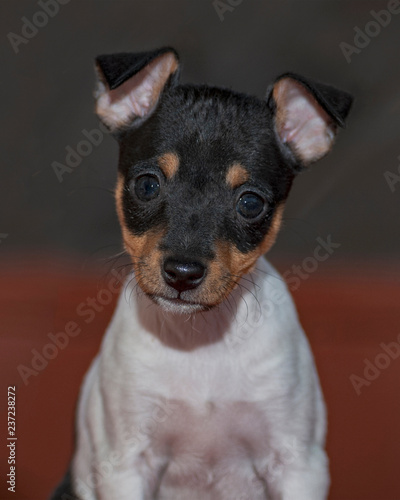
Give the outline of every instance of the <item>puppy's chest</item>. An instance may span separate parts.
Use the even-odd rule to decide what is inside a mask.
[[[231,359],[210,360],[206,359],[193,359],[189,354],[188,359],[177,359],[160,364],[147,379],[140,390],[144,413],[152,422],[151,431],[148,436],[151,447],[157,454],[166,454],[173,457],[194,456],[209,463],[224,460],[228,457],[248,456],[256,456],[258,448],[264,448],[267,435],[267,424],[261,402],[257,401],[254,394],[254,385],[248,373],[244,373],[240,366]]]
[[[257,450],[261,441],[265,441],[267,428],[261,413],[255,404],[246,401],[214,400],[210,399],[193,405],[193,401],[169,400],[166,403],[168,410],[163,419],[155,429],[151,439],[153,449],[174,457],[188,455],[197,456],[200,460],[210,463],[218,462],[232,456],[232,455],[246,457],[257,455]]]

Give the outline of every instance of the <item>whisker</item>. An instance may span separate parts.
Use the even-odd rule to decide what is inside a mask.
[[[273,274],[269,272],[259,268],[254,268],[254,272],[255,271],[262,273],[267,276],[270,277],[276,278],[278,280],[282,282],[285,282],[284,278],[281,276],[277,274]]]

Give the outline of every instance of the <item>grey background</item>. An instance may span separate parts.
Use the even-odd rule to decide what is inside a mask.
[[[356,99],[346,130],[342,132],[332,153],[298,178],[292,191],[285,215],[285,225],[272,252],[277,257],[285,256],[295,260],[310,255],[316,245],[316,238],[330,236],[341,245],[334,259],[345,262],[378,261],[393,262],[400,250],[399,223],[400,182],[392,193],[384,177],[384,171],[398,172],[400,149],[400,67],[399,62],[400,14],[393,15],[390,24],[348,63],[340,47],[341,42],[353,43],[356,25],[362,29],[372,18],[370,11],[386,9],[389,1],[321,1],[244,0],[221,21],[211,1],[180,0],[106,1],[71,0],[15,54],[7,36],[11,31],[20,35],[24,16],[31,20],[41,8],[36,1],[1,0],[0,4],[1,66],[1,137],[2,147],[0,181],[0,256],[42,253],[53,256],[67,253],[85,260],[120,250],[120,235],[111,192],[116,179],[117,145],[108,135],[60,184],[51,166],[55,160],[65,164],[66,146],[74,148],[84,137],[82,131],[98,128],[92,95],[94,83],[93,60],[97,54],[124,51],[139,51],[169,44],[177,49],[183,62],[183,82],[211,83],[263,97],[268,85],[278,74],[292,70],[353,92]]]

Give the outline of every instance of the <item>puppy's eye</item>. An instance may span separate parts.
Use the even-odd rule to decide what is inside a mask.
[[[244,193],[240,198],[237,204],[237,210],[239,214],[245,218],[249,219],[253,219],[260,215],[264,208],[264,200],[258,195],[254,193]]]
[[[140,177],[135,181],[134,189],[136,196],[142,201],[150,201],[154,199],[159,196],[160,190],[160,183],[158,178],[154,175],[144,175]]]

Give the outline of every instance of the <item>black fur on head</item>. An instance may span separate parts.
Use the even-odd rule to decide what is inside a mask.
[[[305,166],[325,155],[331,148],[338,125],[342,127],[352,101],[349,94],[290,73],[281,76],[270,89],[265,100],[221,88],[178,84],[179,60],[174,49],[164,48],[153,52],[101,56],[96,59],[99,78],[96,95],[98,114],[118,140],[120,147],[117,205],[126,248],[131,255],[139,284],[155,301],[172,310],[190,312],[211,307],[221,302],[234,287],[241,276],[252,269],[258,257],[270,248],[278,232],[283,206],[296,173]]]

